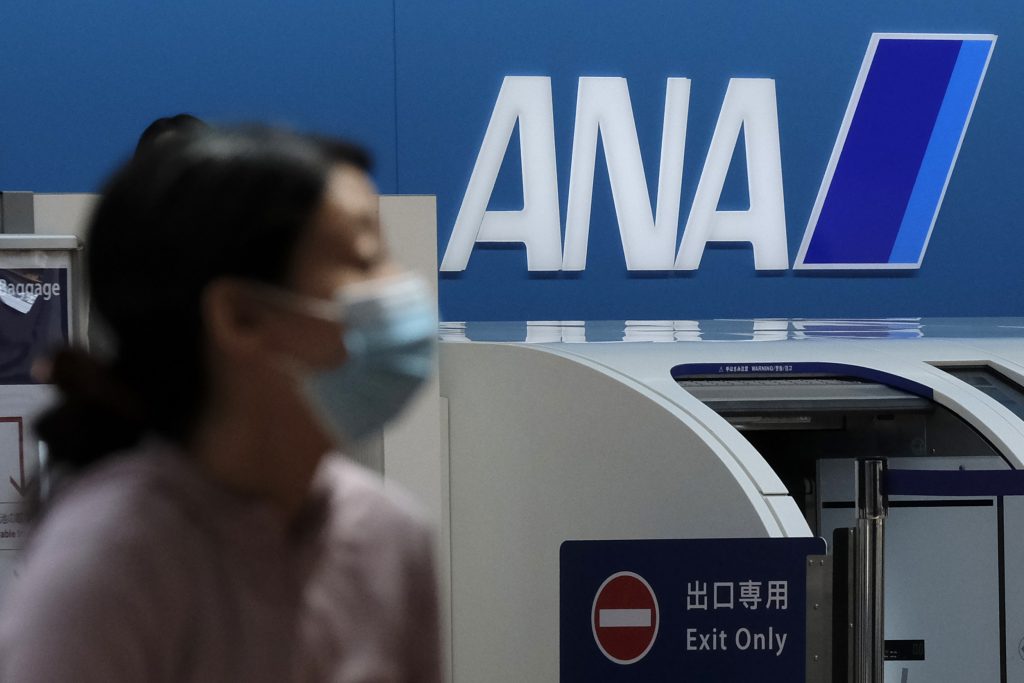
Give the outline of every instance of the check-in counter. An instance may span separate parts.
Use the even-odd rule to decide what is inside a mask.
[[[804,320],[608,323],[445,324],[441,352],[441,394],[447,400],[448,460],[450,502],[453,673],[455,681],[554,681],[567,669],[560,656],[560,614],[560,548],[565,541],[652,539],[822,537],[831,542],[834,530],[855,525],[856,460],[877,457],[896,470],[999,472],[1024,468],[1024,320],[926,320],[816,321]],[[1024,497],[979,495],[909,496],[892,496],[885,537],[885,639],[893,644],[884,668],[886,681],[950,682],[1014,680],[1024,674],[1018,643],[1024,633],[1024,583],[1016,569],[1024,555]]]

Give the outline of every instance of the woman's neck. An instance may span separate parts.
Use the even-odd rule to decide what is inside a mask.
[[[280,510],[287,519],[293,518],[305,501],[321,459],[332,446],[321,429],[301,407],[286,401],[262,408],[253,401],[240,400],[209,411],[195,432],[189,448],[201,469],[215,482],[239,494],[261,499]]]

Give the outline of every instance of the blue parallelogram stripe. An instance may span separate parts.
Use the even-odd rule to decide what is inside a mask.
[[[921,168],[889,259],[889,263],[914,264],[919,262],[937,212],[946,182],[951,172],[954,160],[993,42],[986,40],[971,40],[963,42],[923,160]]]
[[[938,115],[963,41],[952,39],[904,39],[886,38],[879,41],[811,240],[804,258],[805,263],[838,264],[883,264],[888,263]]]

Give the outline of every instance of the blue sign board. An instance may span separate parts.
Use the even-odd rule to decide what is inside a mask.
[[[812,538],[782,539],[720,539],[604,541],[568,541],[562,544],[560,559],[560,683],[687,681],[790,683],[805,680],[806,620],[806,557],[825,553],[825,541]]]
[[[0,116],[0,190],[93,191],[154,117],[187,110],[215,122],[262,120],[359,139],[375,152],[377,180],[384,193],[437,195],[438,255],[451,258],[438,283],[442,318],[447,321],[644,321],[728,318],[1020,316],[1019,278],[1024,204],[1018,169],[1024,146],[1018,113],[1024,101],[1017,74],[1024,59],[1024,26],[1020,4],[1006,0],[891,2],[754,3],[737,0],[704,3],[614,2],[607,0],[484,2],[257,3],[184,1],[173,6],[25,3],[7,16],[0,51],[7,107]],[[461,215],[472,234],[468,252],[448,254]]]
[[[1020,301],[988,294],[1016,289],[1019,269],[1003,246],[1017,239],[1014,221],[1024,213],[1024,196],[1015,190],[1013,159],[1024,153],[1018,122],[1004,114],[1020,104],[1011,66],[1024,55],[1024,31],[1019,8],[1007,2],[893,4],[793,3],[581,3],[465,4],[445,12],[398,3],[399,192],[438,194],[438,255],[448,252],[487,134],[507,78],[549,78],[553,135],[539,134],[530,108],[511,130],[485,210],[503,214],[484,237],[499,237],[517,212],[535,209],[536,139],[552,140],[555,188],[563,254],[561,269],[530,269],[532,245],[498,240],[477,242],[463,268],[441,271],[440,302],[444,321],[680,320],[759,317],[874,317],[1020,315]],[[695,209],[713,177],[707,164],[725,138],[724,113],[739,79],[774,83],[786,239],[783,269],[762,268],[750,243],[709,240],[696,269],[684,270],[678,256]],[[672,202],[665,202],[666,142],[674,95],[687,100],[676,240],[663,250],[672,257],[666,270],[634,269],[621,232],[638,203],[625,202],[628,176],[612,172],[628,158],[603,130],[596,144],[592,191],[586,195],[573,184],[581,173],[581,144],[592,144],[591,98],[595,79],[624,79],[635,129],[651,227]],[[757,208],[762,198],[755,181],[767,171],[755,160],[760,131],[744,125],[739,133],[713,210],[739,213]],[[582,198],[590,202],[585,264],[574,250],[574,214]],[[686,97],[671,79],[689,79]]]

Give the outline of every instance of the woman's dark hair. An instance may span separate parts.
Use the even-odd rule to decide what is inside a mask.
[[[140,136],[136,147],[135,154],[140,155],[158,143],[162,144],[173,139],[175,140],[200,133],[211,128],[208,124],[197,117],[187,113],[182,113],[172,116],[159,118],[150,123]]]
[[[113,451],[131,447],[149,432],[180,443],[188,437],[204,407],[207,377],[203,351],[204,333],[199,301],[206,286],[217,277],[230,276],[277,284],[287,283],[293,249],[320,206],[330,167],[344,163],[368,170],[368,155],[354,146],[267,129],[222,130],[207,129],[170,145],[155,145],[133,158],[111,178],[93,215],[85,243],[91,301],[115,343],[112,358],[100,360],[76,348],[62,351],[54,360],[50,379],[61,389],[61,401],[38,421],[37,433],[47,443],[50,461],[56,468],[81,469]]]

